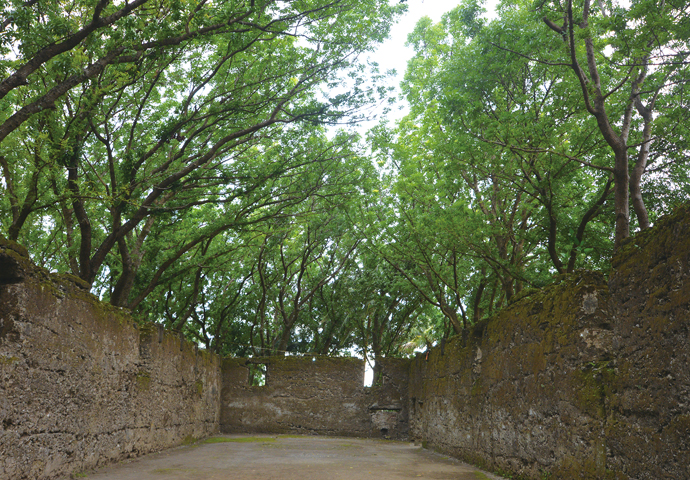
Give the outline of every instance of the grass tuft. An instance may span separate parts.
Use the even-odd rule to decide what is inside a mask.
[[[492,480],[488,476],[481,472],[476,471],[474,472],[473,472],[476,479],[477,480]]]
[[[275,442],[277,438],[271,437],[242,437],[238,438],[220,437],[211,437],[200,442],[204,444],[225,443],[245,443],[268,442]]]

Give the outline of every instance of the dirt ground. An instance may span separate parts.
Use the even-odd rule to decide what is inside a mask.
[[[79,478],[94,480],[309,480],[389,480],[410,479],[459,480],[500,480],[500,478],[450,458],[442,456],[405,442],[310,436],[257,436],[223,435],[192,445],[168,450],[104,468],[97,471],[78,474]]]

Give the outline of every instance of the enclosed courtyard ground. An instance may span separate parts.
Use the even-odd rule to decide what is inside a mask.
[[[465,480],[492,480],[500,478],[453,459],[434,453],[408,442],[315,436],[225,435],[213,437],[193,445],[173,449],[104,468],[96,472],[83,472],[79,475],[92,480],[216,480],[355,480],[400,480],[404,479]]]

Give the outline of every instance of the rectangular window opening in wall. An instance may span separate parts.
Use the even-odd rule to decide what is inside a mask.
[[[250,386],[265,386],[267,383],[267,364],[263,363],[247,363],[248,371],[248,380]]]
[[[374,370],[372,365],[376,362],[374,361],[369,361],[368,358],[365,358],[364,382],[363,387],[371,387],[373,383]]]

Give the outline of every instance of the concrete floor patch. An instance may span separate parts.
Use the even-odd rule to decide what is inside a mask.
[[[192,446],[181,447],[142,457],[87,473],[85,478],[92,480],[313,480],[400,480],[409,479],[424,480],[476,480],[480,478],[495,480],[500,478],[453,459],[442,456],[405,442],[381,441],[362,439],[307,436],[264,436],[220,435]]]

